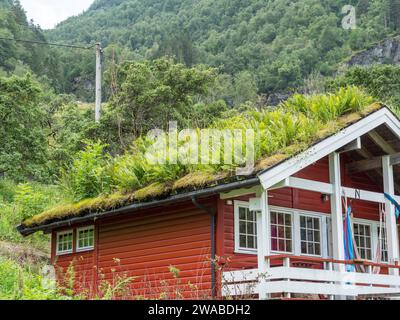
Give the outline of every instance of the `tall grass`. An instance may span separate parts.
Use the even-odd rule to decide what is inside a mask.
[[[61,189],[56,186],[33,183],[17,184],[9,180],[2,179],[0,182],[0,241],[4,241],[16,243],[28,243],[40,249],[47,249],[49,240],[48,236],[39,233],[27,238],[23,238],[15,228],[23,220],[30,217],[35,213],[42,211],[63,201],[63,197]]]

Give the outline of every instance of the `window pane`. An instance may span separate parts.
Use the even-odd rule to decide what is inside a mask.
[[[284,251],[288,252],[291,252],[292,250],[292,242],[291,240],[287,240],[286,243],[286,250]]]
[[[72,251],[73,245],[72,240],[73,242],[73,235],[71,231],[70,233],[66,233],[58,234],[57,239],[57,253],[60,254],[65,253],[69,253]]]
[[[271,241],[271,250],[276,251],[278,251],[277,243],[277,239],[276,238],[272,238]]]
[[[380,228],[379,226],[378,229],[378,237],[380,241],[381,260],[381,261],[386,262],[388,262],[387,243],[386,235],[386,231],[385,227]]]
[[[240,247],[246,248],[247,246],[246,240],[246,236],[244,235],[240,235]]]
[[[255,244],[254,237],[250,236],[248,238],[248,247],[251,248],[255,248]]]
[[[305,218],[306,217],[302,216],[300,218],[300,227],[305,228]]]
[[[354,223],[354,236],[358,250],[360,254],[360,257],[363,259],[371,260],[372,258],[371,234],[371,229],[369,225],[367,225],[359,223]]]
[[[78,230],[78,249],[90,249],[93,247],[94,241],[94,228],[92,227],[88,227],[90,228]]]
[[[285,225],[287,226],[291,226],[291,215],[289,214],[285,214]]]
[[[321,255],[320,245],[321,244],[317,243],[315,245],[315,254],[317,255]]]
[[[285,232],[283,231],[285,231],[283,226],[279,226],[281,227],[278,227],[278,238],[284,238],[285,236]]]
[[[291,226],[292,222],[292,215],[288,213],[278,212],[271,212],[271,248],[273,251],[290,252],[292,251],[292,246],[291,242],[292,236],[292,230]]]
[[[246,220],[246,209],[242,207],[240,207],[239,210],[239,219],[244,220]]]
[[[300,218],[305,222],[300,227],[301,247],[301,254],[321,255],[320,248],[320,218],[316,217],[308,216],[301,216]]]
[[[301,243],[301,252],[303,253],[307,253],[307,242],[303,241]]]
[[[256,217],[254,212],[250,212],[248,208],[244,207],[239,207],[238,209],[239,213],[239,217],[238,221],[239,225],[239,247],[246,249],[257,249],[256,237],[257,233],[256,226]]]
[[[252,223],[248,223],[247,226],[247,233],[250,234],[254,234],[254,224]]]

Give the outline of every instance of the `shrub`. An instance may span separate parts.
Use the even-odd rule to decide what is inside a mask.
[[[78,153],[70,169],[62,173],[61,184],[68,192],[72,196],[75,201],[93,197],[110,190],[112,182],[109,170],[110,158],[104,151],[105,146],[99,142],[88,142],[86,148]]]

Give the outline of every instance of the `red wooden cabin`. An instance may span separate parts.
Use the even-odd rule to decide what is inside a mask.
[[[256,174],[240,180],[176,194],[103,212],[89,212],[78,217],[71,217],[28,228],[20,225],[19,231],[25,235],[41,230],[52,233],[52,261],[57,270],[65,272],[72,263],[81,290],[85,289],[92,296],[101,291],[103,281],[114,282],[124,277],[135,277],[124,297],[139,298],[189,298],[193,299],[230,296],[240,296],[264,299],[287,297],[296,298],[391,297],[400,293],[399,261],[399,242],[394,207],[384,196],[385,191],[399,201],[400,121],[385,107],[360,119],[338,133],[319,142],[304,152]],[[356,261],[346,261],[344,249],[343,204],[344,196],[353,209],[353,230],[360,256]],[[386,218],[384,224],[380,224],[380,208],[385,210]],[[381,244],[378,249],[379,233],[386,236],[380,238]],[[175,271],[171,266],[179,270],[179,277]]]

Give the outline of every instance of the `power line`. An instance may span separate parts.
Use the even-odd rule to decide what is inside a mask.
[[[53,43],[36,41],[32,40],[17,39],[11,38],[6,38],[0,37],[0,40],[4,40],[11,41],[27,43],[43,45],[54,46],[61,47],[65,47],[77,49],[82,49],[87,50],[92,48],[96,46],[96,44],[92,45],[88,47],[78,46],[77,45],[61,44]]]

